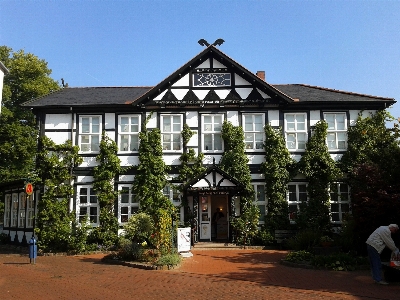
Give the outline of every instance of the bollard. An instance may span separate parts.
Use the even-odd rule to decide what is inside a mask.
[[[33,264],[31,263],[35,264],[36,262],[37,252],[37,248],[36,241],[33,235],[29,242],[29,253],[30,263]]]

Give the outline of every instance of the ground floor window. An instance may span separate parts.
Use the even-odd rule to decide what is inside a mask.
[[[124,223],[128,222],[129,218],[133,215],[138,212],[139,206],[139,204],[136,198],[132,192],[132,185],[120,185],[119,184],[118,189],[120,192],[118,200],[118,219],[119,223]]]
[[[4,220],[4,227],[8,227],[10,226],[10,222],[11,216],[10,217],[11,211],[11,194],[6,194],[5,197],[5,203]]]
[[[344,183],[337,183],[330,186],[330,201],[331,219],[332,223],[342,224],[344,216],[350,212],[350,190],[348,185]]]
[[[176,220],[179,224],[183,224],[183,207],[181,207],[181,195],[180,191],[178,191],[176,187],[174,189],[174,186],[166,185],[163,190],[163,194],[167,197],[168,197],[175,207],[176,208],[177,216],[177,220]]]
[[[82,222],[86,218],[89,220],[92,226],[99,226],[99,206],[97,196],[92,186],[86,186],[84,187],[78,187],[78,209],[77,214],[79,217],[79,221]]]
[[[288,186],[288,196],[287,201],[288,199],[289,213],[289,219],[291,222],[295,222],[297,215],[300,210],[300,204],[307,201],[307,184],[305,183],[290,183]]]

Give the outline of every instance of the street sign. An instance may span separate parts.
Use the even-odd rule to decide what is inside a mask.
[[[25,187],[25,190],[26,194],[30,196],[31,194],[32,196],[33,190],[33,185],[31,183],[27,183]]]

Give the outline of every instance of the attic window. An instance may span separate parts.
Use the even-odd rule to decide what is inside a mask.
[[[193,74],[193,85],[199,87],[203,86],[208,87],[229,86],[231,85],[231,74],[229,73],[197,73]]]

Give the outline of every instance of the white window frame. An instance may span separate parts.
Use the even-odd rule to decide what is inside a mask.
[[[265,124],[265,118],[264,114],[243,114],[242,117],[243,131],[244,129],[245,145],[246,151],[251,150],[259,151],[263,151],[265,138],[264,128]],[[246,123],[247,119],[251,119],[251,123]],[[260,120],[262,123],[256,123],[256,119]],[[258,126],[255,124],[260,124],[261,128],[255,128]]]
[[[27,194],[25,193],[20,193],[19,196],[18,223],[18,227],[20,228],[24,228],[25,226],[26,214],[27,198]]]
[[[26,226],[27,228],[31,228],[33,227],[34,213],[35,209],[34,194],[30,194],[32,195],[27,196],[27,204],[26,208],[27,212],[27,219]],[[36,195],[36,197],[38,193],[37,191]]]
[[[11,208],[11,214],[10,227],[17,227],[18,221],[18,206],[19,196],[17,193],[13,193],[12,195]]]
[[[133,115],[118,115],[118,124],[119,144],[118,146],[119,152],[139,152],[139,134],[141,130],[141,115],[131,114]],[[122,124],[122,118],[128,118],[128,124]],[[135,124],[136,118],[137,120],[137,124]],[[138,140],[134,141],[131,140]],[[137,131],[136,129],[137,126]]]
[[[300,182],[299,182],[288,183],[287,201],[288,202],[289,216],[288,216],[291,223],[295,223],[296,221],[297,215],[300,210],[300,204],[304,202],[308,201],[307,184],[308,183]],[[294,186],[295,187],[294,196],[293,198],[290,196],[294,194],[293,193],[289,188]],[[293,208],[294,206],[296,210],[291,209]]]
[[[139,202],[134,202],[138,200],[132,192],[132,184],[121,184],[117,186],[120,192],[118,196],[118,223],[123,224],[127,223],[131,216],[132,216],[138,212],[139,208]],[[123,209],[128,211],[123,213],[122,211]],[[126,200],[123,199],[127,198],[127,203]],[[121,191],[126,191],[124,192]]]
[[[346,113],[342,112],[330,112],[328,113],[324,113],[324,119],[328,125],[326,142],[328,147],[329,151],[342,151],[347,149],[347,117]],[[333,121],[329,120],[328,116],[333,116]],[[343,123],[338,121],[343,119]],[[338,116],[342,117],[339,120]]]
[[[4,227],[10,227],[11,221],[11,211],[12,203],[11,198],[12,200],[12,195],[10,194],[6,194],[5,197],[5,202],[4,219]]]
[[[350,187],[348,184],[344,183],[335,183],[336,186],[335,189],[330,188],[330,212],[331,222],[334,224],[342,224],[344,215],[347,214],[351,213]],[[332,211],[332,207],[333,205],[337,205],[338,207],[337,211],[333,212]],[[333,213],[338,215],[338,220],[333,220]],[[349,209],[344,209],[345,206],[349,207],[347,208]],[[335,195],[336,193],[337,197]]]
[[[160,116],[161,130],[161,135],[163,151],[172,152],[182,152],[183,146],[182,136],[183,124],[183,114],[163,114]],[[166,121],[169,120],[169,128],[165,127],[164,121]]]
[[[224,120],[224,114],[203,114],[201,118],[202,122],[202,133],[201,137],[202,141],[202,151],[206,153],[223,152],[224,150],[224,143],[222,137],[222,127]],[[211,138],[211,149],[206,149],[206,139]],[[221,144],[221,149],[216,149],[216,144],[219,139]],[[220,124],[215,122],[216,117],[222,119]],[[211,117],[211,122],[205,123],[205,118]],[[218,131],[219,124],[221,126]]]
[[[93,186],[89,185],[80,185],[82,186],[77,186],[77,218],[79,222],[83,220],[82,219],[85,215],[88,217],[89,223],[93,226],[99,226],[100,208],[98,198],[94,189]],[[82,215],[81,210],[82,208],[86,208],[86,213]],[[82,189],[87,189],[87,193],[85,194],[81,194]],[[92,216],[96,216],[96,221],[98,222],[92,222]],[[81,197],[86,197],[86,201],[85,202],[81,202]],[[92,214],[92,209],[96,209],[96,215]],[[97,201],[95,202],[91,202],[93,198]]]
[[[265,217],[268,213],[267,208],[268,201],[267,200],[265,192],[265,184],[260,184],[254,183],[253,186],[255,192],[254,195],[254,203],[260,210],[259,225],[265,224]],[[263,206],[264,214],[262,214],[262,210],[261,209]]]
[[[307,114],[305,113],[285,113],[284,118],[285,136],[286,146],[289,151],[305,151],[307,141],[308,137]],[[293,122],[288,122],[288,116],[292,116],[294,120]],[[304,117],[304,122],[300,122],[299,117]],[[292,123],[294,125],[288,125]],[[300,138],[304,136],[304,139]]]
[[[102,128],[102,115],[80,115],[79,118],[79,137],[78,141],[81,153],[98,153],[100,145],[101,140]],[[89,120],[88,128],[84,128],[88,125],[83,126],[85,118]],[[93,123],[93,119],[98,119],[98,124]],[[87,141],[83,142],[83,138],[86,137]],[[93,141],[97,139],[98,143]],[[98,129],[96,128],[98,125]]]

